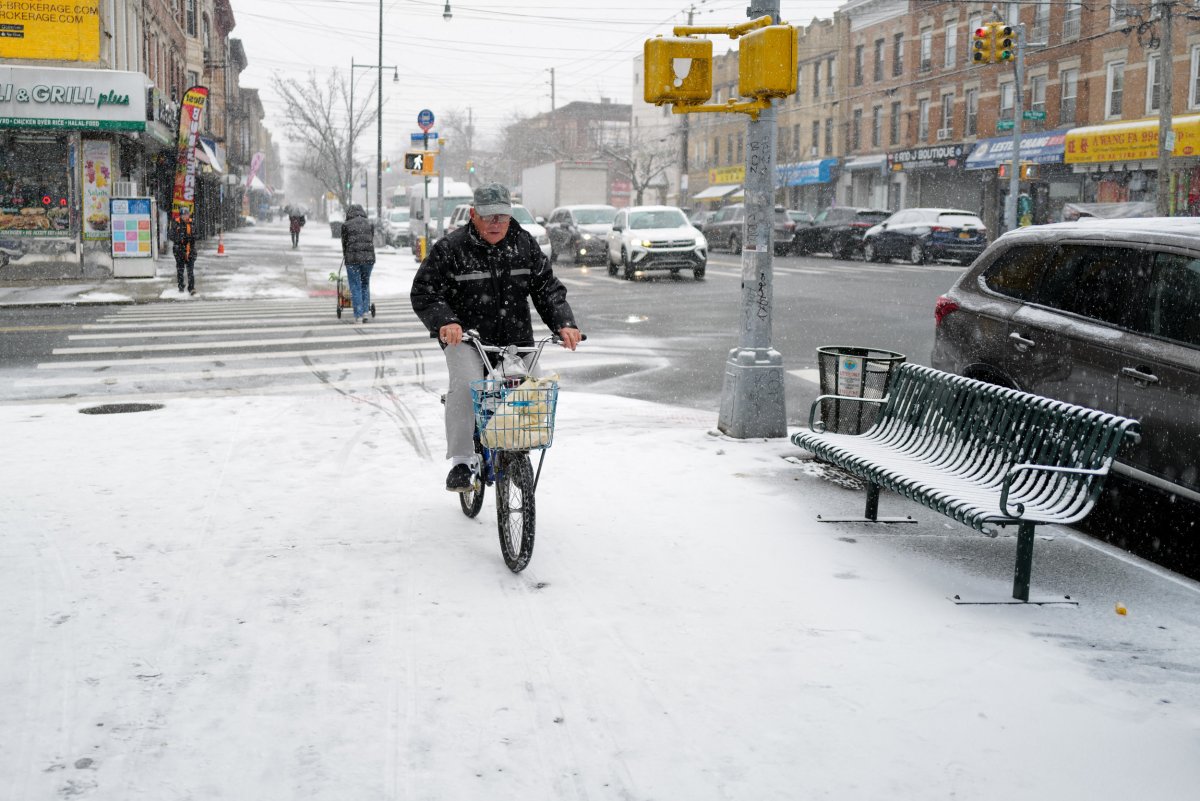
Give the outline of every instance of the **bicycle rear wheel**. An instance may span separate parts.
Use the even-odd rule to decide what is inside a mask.
[[[534,477],[528,454],[521,452],[502,452],[500,456],[502,469],[500,477],[496,483],[496,500],[499,536],[502,554],[506,565],[515,573],[524,569],[530,561],[534,545],[535,527]]]
[[[486,485],[482,475],[475,472],[472,476],[472,488],[465,492],[458,493],[461,507],[464,514],[470,518],[476,517],[481,510],[484,500]]]

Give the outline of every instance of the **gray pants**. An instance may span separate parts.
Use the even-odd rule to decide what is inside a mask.
[[[471,381],[486,377],[486,370],[474,345],[465,343],[443,348],[449,375],[449,386],[446,397],[445,410],[445,424],[447,443],[447,458],[456,463],[468,463],[474,459],[474,416],[470,388]],[[523,357],[527,365],[532,356]]]

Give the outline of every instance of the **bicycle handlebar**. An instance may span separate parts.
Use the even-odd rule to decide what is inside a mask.
[[[475,329],[463,331],[462,342],[474,345],[485,365],[490,365],[488,354],[498,354],[507,352],[519,357],[533,353],[534,357],[527,367],[531,373],[538,362],[545,346],[550,343],[560,344],[564,341],[556,333],[537,341],[534,345],[519,346],[515,345],[509,346],[494,345],[485,343]],[[582,333],[579,341],[585,341],[588,337]],[[493,369],[489,367],[489,375]]]

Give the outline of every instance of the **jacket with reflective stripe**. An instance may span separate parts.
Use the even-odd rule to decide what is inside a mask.
[[[556,334],[562,327],[577,327],[572,310],[566,300],[567,288],[554,276],[549,262],[532,236],[513,220],[504,239],[495,245],[488,245],[469,222],[437,242],[417,271],[410,294],[413,309],[435,338],[443,325],[458,323],[466,330],[474,329],[489,343],[502,345],[531,343],[534,339],[528,299],[532,300],[542,320]]]

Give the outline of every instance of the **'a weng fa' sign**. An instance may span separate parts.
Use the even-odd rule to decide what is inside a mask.
[[[909,149],[888,154],[889,170],[896,171],[940,167],[958,167],[962,165],[966,157],[972,149],[972,145],[954,144]]]
[[[146,111],[145,77],[139,73],[119,71],[7,66],[0,66],[0,128],[54,128],[108,130],[144,130]]]

